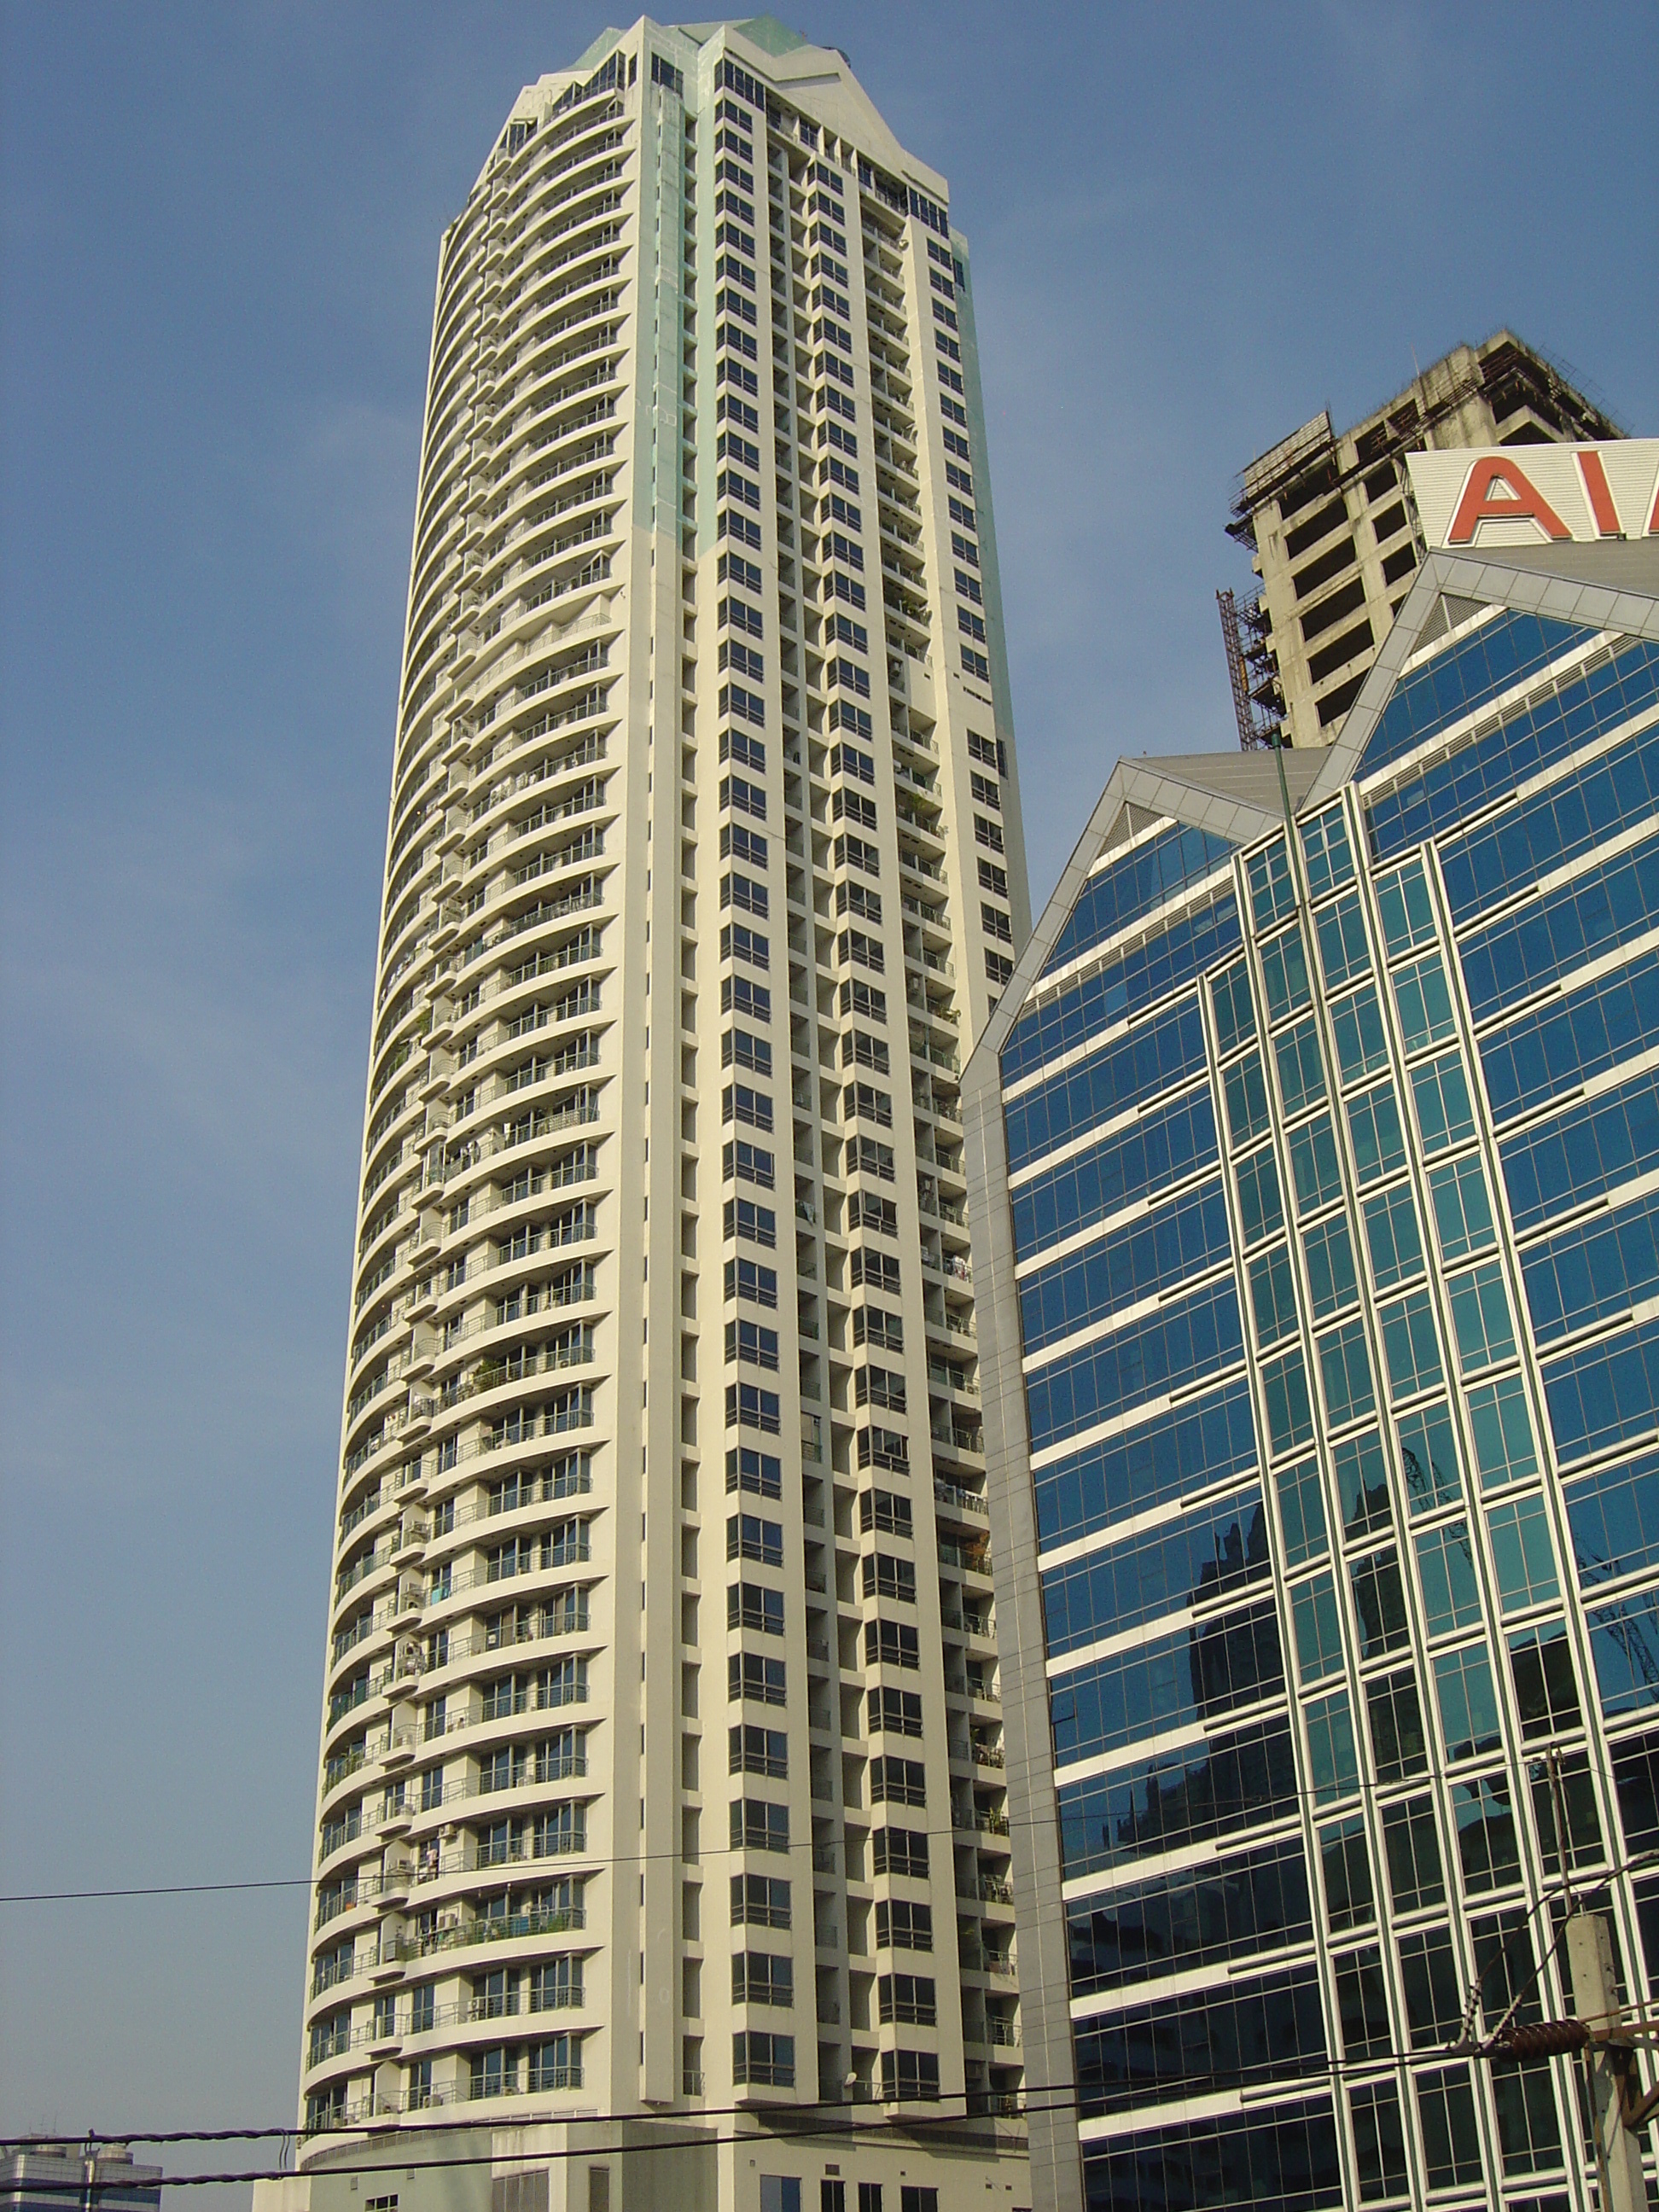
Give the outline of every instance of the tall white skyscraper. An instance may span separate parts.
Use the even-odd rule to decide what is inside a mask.
[[[599,2212],[619,2199],[830,2212],[936,2212],[936,2199],[1024,2201],[1017,1984],[957,1077],[1029,922],[967,258],[941,179],[902,149],[841,57],[763,19],[675,30],[644,20],[524,91],[441,252],[392,793],[341,1456],[302,2063],[303,2171],[361,2156],[369,2125],[408,2140],[458,2120],[489,2133],[498,2210]]]

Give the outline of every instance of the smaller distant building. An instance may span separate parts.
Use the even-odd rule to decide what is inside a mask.
[[[1227,532],[1249,550],[1262,586],[1256,601],[1236,607],[1224,593],[1223,619],[1243,743],[1263,742],[1276,728],[1296,750],[1327,746],[1336,738],[1408,590],[1426,548],[1404,459],[1408,451],[1525,447],[1620,438],[1620,428],[1545,358],[1505,329],[1475,346],[1460,345],[1352,428],[1338,434],[1323,411],[1245,468]]]
[[[127,2146],[104,2142],[73,2147],[55,2142],[10,2150],[0,2157],[0,2212],[160,2212],[163,2168],[137,2163]]]

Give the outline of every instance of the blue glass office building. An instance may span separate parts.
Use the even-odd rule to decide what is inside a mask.
[[[1328,753],[1141,759],[1121,763],[979,1048],[965,1088],[1034,2173],[1038,2204],[1126,2212],[1250,2203],[1261,2212],[1400,2203],[1563,2212],[1593,2202],[1571,2060],[1492,2063],[1454,2052],[1504,2014],[1559,2018],[1568,2004],[1553,1944],[1564,1875],[1607,1902],[1625,1987],[1659,1994],[1659,538],[1428,556],[1337,745]]]

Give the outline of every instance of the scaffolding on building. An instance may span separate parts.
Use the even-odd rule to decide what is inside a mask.
[[[1228,666],[1232,699],[1241,750],[1273,746],[1281,742],[1282,704],[1270,647],[1267,642],[1267,616],[1259,599],[1241,609],[1232,588],[1217,591],[1216,596]]]

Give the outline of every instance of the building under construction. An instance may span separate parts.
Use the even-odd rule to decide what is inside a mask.
[[[1424,550],[1421,530],[1412,501],[1402,457],[1410,450],[1606,440],[1624,432],[1541,356],[1504,329],[1474,347],[1459,346],[1347,432],[1334,433],[1328,410],[1321,413],[1245,468],[1227,533],[1250,550],[1261,589],[1254,602],[1241,603],[1231,590],[1218,594],[1241,743],[1246,746],[1274,741],[1301,749],[1333,742],[1408,588]]]

